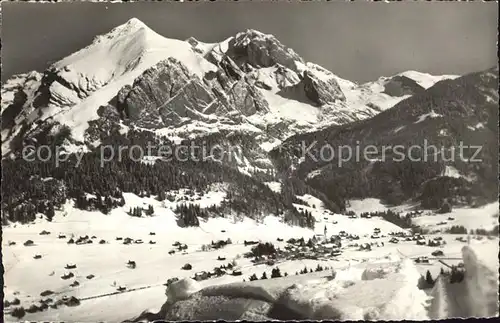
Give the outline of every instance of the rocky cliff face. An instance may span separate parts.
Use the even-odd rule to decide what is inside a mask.
[[[276,64],[282,65],[293,70],[297,70],[296,62],[303,62],[301,57],[291,49],[286,47],[282,44],[273,36],[264,34],[254,30],[246,30],[248,31],[236,35],[228,44],[228,50],[226,54],[236,61],[240,65],[248,64],[255,67],[270,67]]]
[[[187,67],[179,61],[173,58],[169,58],[148,69],[134,81],[133,85],[124,86],[119,92],[116,99],[116,109],[130,121],[142,127],[151,128],[158,128],[166,126],[176,126],[188,121],[196,120],[207,121],[214,120],[214,117],[226,115],[230,112],[247,116],[260,112],[268,112],[268,104],[256,87],[247,82],[245,75],[230,58],[226,57],[219,63],[217,71],[206,74],[203,80],[190,73]]]
[[[383,93],[387,94],[391,96],[395,96],[398,97],[406,95],[412,95],[421,93],[426,89],[421,86],[414,80],[407,77],[403,75],[399,75],[391,78],[384,84],[385,89]]]
[[[340,87],[334,78],[322,79],[309,70],[306,70],[298,83],[284,88],[279,93],[282,97],[293,99],[307,103],[311,103],[316,106],[321,106],[329,104],[333,104],[340,101],[345,102],[346,98]]]
[[[56,63],[38,76],[36,82],[18,82],[18,87],[2,86],[2,97],[9,96],[9,100],[2,100],[2,147],[4,156],[25,139],[45,128],[49,123],[66,124],[70,129],[74,144],[90,147],[99,142],[94,138],[100,138],[96,124],[113,122],[120,126],[126,124],[185,138],[190,137],[194,132],[201,133],[224,130],[259,133],[259,143],[269,147],[295,134],[360,120],[372,117],[391,105],[393,97],[376,90],[362,88],[354,83],[340,78],[318,65],[304,61],[299,55],[272,36],[253,30],[247,30],[219,43],[209,44],[190,38],[186,41],[169,39],[157,34],[136,18],[95,39],[93,43]],[[371,100],[372,93],[377,97]]]
[[[186,66],[174,58],[168,58],[147,70],[134,81],[133,85],[123,87],[119,92],[117,98],[117,108],[119,112],[132,122],[143,127],[152,128],[179,124],[183,118],[189,118],[198,119],[205,110],[209,110],[215,103],[215,98],[208,89],[196,75],[190,73]]]

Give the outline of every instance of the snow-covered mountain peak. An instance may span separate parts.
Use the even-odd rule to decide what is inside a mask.
[[[281,43],[275,36],[252,29],[245,30],[220,42],[205,43],[193,37],[184,40],[170,39],[158,34],[137,18],[133,18],[108,32],[96,37],[90,45],[56,62],[41,75],[36,82],[11,81],[19,86],[2,86],[2,95],[9,99],[2,101],[2,112],[7,104],[17,126],[27,120],[26,129],[38,119],[64,124],[72,129],[72,136],[77,142],[86,143],[93,142],[86,133],[90,122],[99,119],[98,108],[109,106],[116,97],[122,106],[111,109],[130,112],[136,123],[150,127],[171,126],[193,122],[204,126],[221,121],[239,124],[247,122],[262,129],[272,127],[279,129],[269,141],[275,142],[307,129],[355,121],[372,117],[410,95],[406,88],[424,90],[413,80],[409,86],[404,82],[394,82],[393,91],[387,91],[387,79],[383,78],[366,86],[343,79],[321,66],[304,60],[292,49]],[[7,148],[12,137],[21,134],[19,126],[2,132],[2,147]],[[172,58],[177,62],[172,70],[159,63]],[[430,76],[426,74],[410,71],[411,76],[426,81]],[[135,86],[142,91],[131,91]],[[13,102],[17,92],[18,100]]]
[[[154,33],[154,31],[141,21],[136,18],[132,18],[124,23],[114,28],[109,32],[103,35],[98,35],[93,43],[102,41],[101,40],[124,36],[125,35],[135,33],[142,30],[143,31],[150,32]]]
[[[130,19],[123,25],[130,27],[128,28],[149,28],[147,25],[137,18],[134,17]]]
[[[247,41],[251,41],[249,40],[257,38],[262,39],[271,38],[275,38],[274,36],[270,34],[266,34],[254,29],[247,29],[247,30],[237,33],[236,36],[237,39],[246,39]]]
[[[164,38],[152,30],[139,20],[135,18],[133,18],[105,34],[97,36],[90,45],[55,63],[49,69],[55,70],[62,69],[67,71],[71,69],[76,69],[88,75],[95,71],[94,65],[102,74],[106,69],[112,77],[122,74],[130,68],[134,61],[137,61],[140,56],[148,50],[154,49]]]
[[[415,82],[420,86],[425,89],[432,87],[435,84],[440,81],[448,79],[454,79],[459,77],[459,75],[433,75],[412,70],[408,70],[391,76],[384,76],[380,77],[377,81],[367,83],[365,84],[370,84],[377,83],[383,85],[392,80],[403,77],[411,80]]]
[[[443,80],[450,79],[454,79],[459,77],[459,75],[441,75],[437,76],[412,70],[410,70],[397,74],[399,76],[404,76],[409,78],[413,80],[419,84],[421,86],[426,89],[431,87],[432,86],[436,83]]]

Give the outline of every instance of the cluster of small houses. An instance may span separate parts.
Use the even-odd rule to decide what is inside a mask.
[[[224,264],[213,268],[213,270],[209,271],[201,271],[194,274],[193,279],[199,281],[200,281],[212,278],[219,277],[226,275],[226,274],[234,276],[242,276],[242,271],[238,268],[234,262],[229,262],[228,264]],[[222,257],[218,257],[218,260],[226,260]]]
[[[55,309],[63,305],[67,306],[72,307],[80,305],[80,300],[74,296],[68,297],[69,296],[64,296],[57,300],[47,297],[53,294],[55,294],[51,291],[45,291],[41,293],[41,296],[46,298],[40,300],[39,304],[33,304],[29,307],[25,309],[24,307],[20,306],[20,300],[16,298],[10,302],[6,300],[4,302],[4,309],[10,309],[10,313],[14,318],[20,319],[26,315],[26,313],[35,313],[44,311],[50,308]]]
[[[421,234],[417,233],[412,234],[408,232],[392,232],[388,234],[393,237],[388,242],[395,243],[399,243],[399,241],[404,241],[408,242],[415,241],[416,245],[427,246],[433,247],[440,246],[446,244],[442,237],[438,236],[431,239],[426,240],[425,236]]]
[[[74,244],[78,245],[87,244],[92,244],[97,237],[93,236],[84,235],[86,236],[81,236],[76,239],[72,236],[67,242],[67,244]],[[129,237],[116,237],[116,241],[122,241],[122,243],[126,245],[135,244],[142,244],[145,242],[141,239],[133,239]],[[33,240],[28,240],[24,242],[24,246],[34,246],[35,244]],[[51,232],[44,230],[39,233],[39,235],[49,235]],[[57,239],[65,239],[67,238],[65,234],[59,234]],[[98,243],[101,244],[105,244],[108,242],[104,239],[100,239]],[[16,245],[16,242],[12,241],[9,241],[9,246]],[[151,240],[147,243],[152,244],[156,244],[156,241]],[[188,248],[184,244],[183,248],[179,248],[179,250],[184,250]],[[150,231],[149,235],[153,236],[155,233]],[[35,257],[35,259],[40,259],[41,257],[40,255],[39,257]],[[171,254],[175,252],[171,252]]]
[[[200,281],[223,276],[225,275],[240,276],[242,275],[242,271],[237,267],[235,262],[229,262],[229,263],[214,267],[212,271],[204,271],[196,272],[191,278],[197,281]],[[193,268],[191,264],[187,263],[180,268],[186,270],[192,270]],[[168,280],[165,286],[167,286],[173,282],[179,280],[176,276]],[[226,258],[218,256],[217,260],[222,261],[226,260]]]
[[[57,300],[52,299],[50,296],[54,294],[54,292],[50,290],[46,290],[42,292],[41,291],[40,296],[43,297],[39,302],[39,304],[33,304],[29,307],[25,309],[24,307],[20,306],[20,300],[16,298],[12,301],[4,300],[4,309],[10,309],[10,314],[14,317],[20,319],[26,315],[26,313],[32,313],[41,312],[46,310],[50,308],[55,309],[63,305],[72,307],[80,305],[80,300],[74,296],[63,296]],[[69,272],[60,277],[65,280],[74,277],[73,273]],[[64,269],[72,269],[76,268],[76,265],[67,264]],[[70,286],[73,287],[79,286],[79,282],[75,280]],[[95,275],[90,275],[86,277],[91,280]]]
[[[171,250],[168,253],[171,255],[176,253],[176,251],[182,252],[185,253],[188,248],[189,247],[185,244],[179,243],[181,242],[175,241],[172,246],[176,248]]]
[[[323,235],[317,235],[310,239],[306,242],[303,238],[297,239],[292,238],[288,240],[283,252],[282,257],[288,260],[305,259],[311,259],[315,260],[322,258],[336,257],[342,254],[341,247],[340,237],[334,236],[327,240],[323,239]]]
[[[281,260],[308,259],[313,259],[337,257],[341,255],[342,240],[355,241],[360,239],[358,235],[350,234],[345,231],[340,231],[338,235],[334,235],[327,239],[322,235],[317,235],[307,241],[302,238],[296,239],[292,238],[288,240],[284,250],[277,249],[272,254],[255,256],[248,253],[248,257],[255,257],[252,261],[254,265],[265,264],[273,266]],[[48,308],[56,308],[61,305],[76,306],[80,304],[78,298],[65,296],[54,302],[50,297],[40,301],[41,306],[33,305],[27,309],[20,307],[12,309],[11,314],[17,318],[21,318],[27,313],[42,311]],[[438,246],[446,244],[442,237],[436,237],[428,240],[421,234],[404,231],[389,232],[390,242],[396,244],[402,241],[415,241],[417,245]],[[200,281],[225,275],[242,276],[242,270],[237,268],[235,262],[214,267],[212,271],[201,271],[194,274],[193,279]],[[72,237],[66,242],[69,244],[91,244],[96,237],[81,236],[76,240]],[[220,249],[231,243],[230,239],[213,242],[205,247],[209,249]],[[124,245],[145,243],[140,239],[134,239],[127,237],[116,237],[116,241],[122,241]],[[173,255],[177,251],[186,253],[187,245],[179,242],[175,242],[172,249],[168,253]],[[372,242],[360,244],[354,243],[348,246],[357,247],[361,250],[370,251],[372,246],[380,244]],[[379,227],[375,228],[370,238],[375,239],[384,238]],[[4,302],[4,308],[20,305],[19,299],[9,302]],[[74,277],[73,272],[66,272],[60,279],[67,280]],[[137,266],[136,261],[130,260],[125,265],[132,270]],[[419,257],[414,261],[418,263],[429,263],[428,257]],[[414,211],[407,214],[413,217],[421,216],[424,211]],[[432,252],[432,256],[438,257],[444,255],[443,251],[437,250]],[[258,241],[245,241],[244,246],[260,244]],[[53,291],[43,291],[40,296],[45,297],[52,295]],[[66,264],[65,269],[70,270],[76,268],[76,264]],[[192,270],[192,264],[186,264],[181,268],[185,270]],[[35,241],[27,240],[23,246],[33,246]],[[175,277],[167,281],[166,286],[179,279]],[[79,286],[79,282],[75,280],[70,286],[75,287]],[[49,231],[43,230],[39,235],[50,235]],[[459,237],[455,240],[466,242],[465,237]],[[65,234],[59,234],[58,239],[66,239]],[[120,292],[127,288],[120,286],[116,289]],[[225,257],[218,256],[217,260],[226,261]],[[41,259],[42,255],[35,255],[33,259]],[[86,279],[92,279],[95,275],[87,275]],[[362,217],[372,217],[368,214],[362,214]],[[152,239],[148,244],[157,244]],[[99,244],[108,243],[102,239]],[[354,218],[356,214],[346,214]],[[150,232],[149,236],[154,236],[155,232]],[[15,245],[15,242],[9,242],[9,245]],[[282,242],[283,238],[276,239]],[[451,216],[448,220],[454,220]]]

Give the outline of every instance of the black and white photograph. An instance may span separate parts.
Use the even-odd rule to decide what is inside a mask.
[[[426,321],[456,318],[490,318],[499,317],[499,73],[497,52],[498,2],[408,1],[244,1],[1,1],[1,199],[3,287],[3,322],[113,323],[167,321],[415,320]]]

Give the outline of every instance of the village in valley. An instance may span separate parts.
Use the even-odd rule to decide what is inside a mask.
[[[376,211],[348,211],[343,214],[335,214],[323,208],[318,200],[305,195],[304,203],[295,206],[314,215],[316,222],[314,231],[290,227],[281,223],[262,224],[254,223],[242,231],[233,231],[243,223],[228,222],[224,219],[210,219],[195,229],[191,235],[181,234],[183,228],[168,233],[155,231],[154,216],[136,219],[152,223],[143,227],[139,232],[131,227],[130,234],[112,235],[113,231],[101,232],[90,229],[95,226],[72,227],[85,235],[79,235],[76,231],[53,232],[64,222],[69,229],[67,212],[58,214],[52,223],[38,223],[31,226],[30,234],[15,234],[16,228],[6,234],[8,244],[11,248],[5,257],[11,261],[15,257],[32,257],[33,261],[25,264],[26,270],[41,263],[48,269],[47,279],[38,284],[40,290],[27,294],[10,289],[4,305],[7,311],[19,318],[60,308],[80,306],[81,302],[145,290],[161,288],[165,291],[171,283],[187,277],[191,278],[205,286],[224,283],[251,281],[322,272],[335,276],[336,270],[375,261],[397,261],[402,258],[410,258],[418,267],[422,277],[420,288],[431,289],[438,275],[449,275],[453,281],[460,281],[463,273],[460,250],[466,243],[495,244],[494,230],[456,230],[457,226],[444,226],[439,214],[421,210],[406,212],[405,216],[392,210]],[[417,225],[404,229],[384,219],[390,219],[393,215],[399,218],[411,218],[414,223],[419,217],[434,218],[434,225],[421,227]],[[83,254],[96,255],[99,250],[115,250],[116,255],[107,261],[107,268],[101,268],[102,261],[93,256],[84,258]],[[458,209],[446,215],[450,223],[461,214]],[[55,259],[52,251],[42,246],[54,246],[61,251]],[[147,254],[152,252],[156,255],[153,264]],[[124,220],[136,221],[134,216],[126,215]],[[160,211],[163,206],[155,204],[155,210]],[[34,231],[36,227],[45,228],[37,233]],[[21,237],[31,237],[21,242]],[[152,281],[147,277],[158,277]],[[50,264],[61,263],[60,267]],[[164,266],[171,268],[165,272]]]

